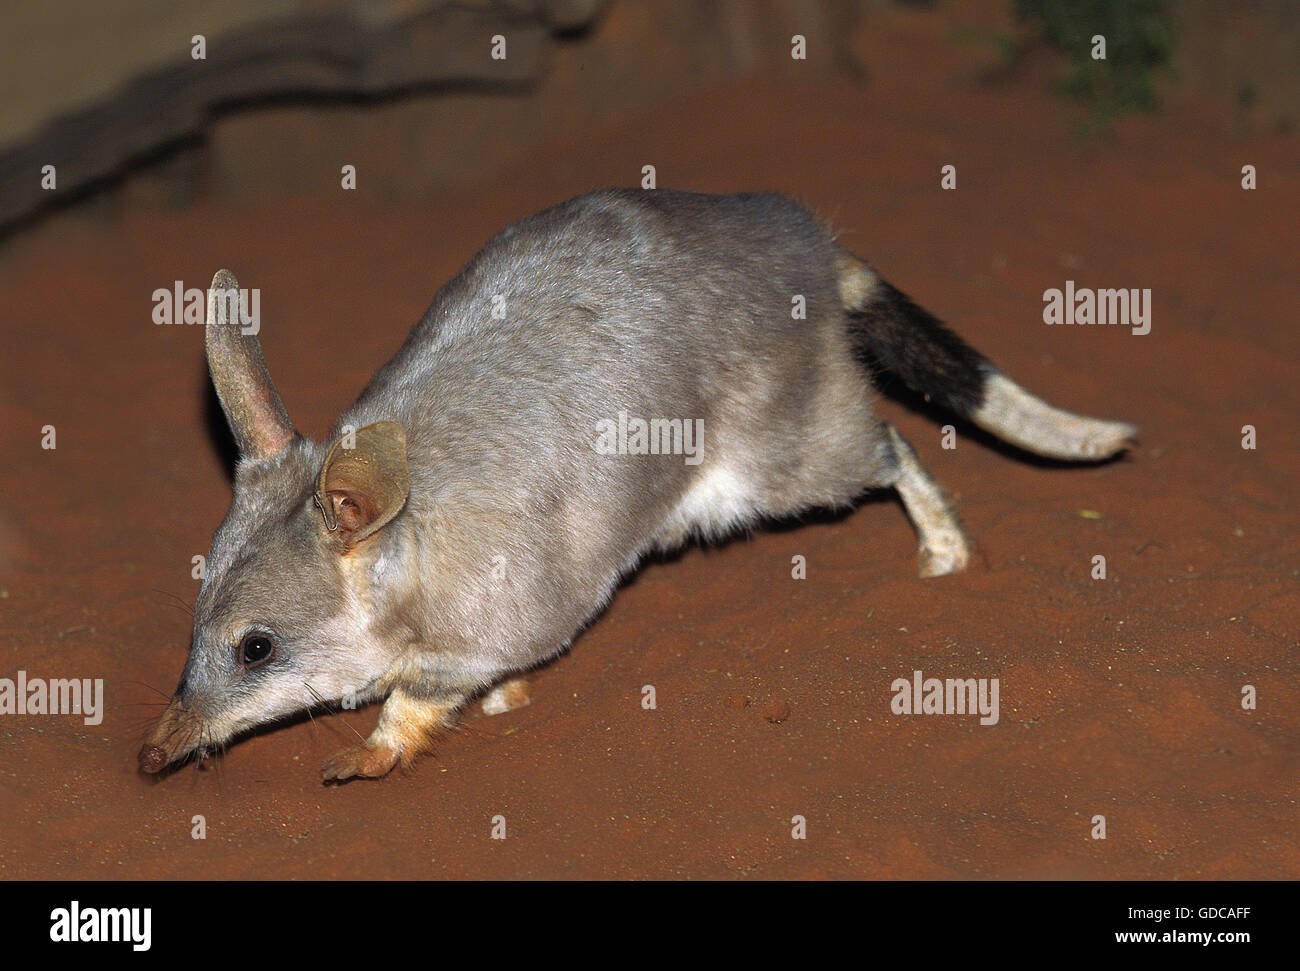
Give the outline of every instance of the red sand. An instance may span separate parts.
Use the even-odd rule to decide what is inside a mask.
[[[104,677],[109,712],[97,729],[70,717],[0,717],[0,876],[26,877],[872,877],[1294,878],[1300,874],[1296,827],[1297,412],[1294,223],[1300,178],[1291,139],[1226,140],[1188,109],[1123,123],[1111,140],[1079,146],[1051,97],[1025,85],[981,88],[882,75],[869,86],[738,83],[546,145],[490,182],[419,205],[385,207],[347,197],[128,215],[118,232],[76,227],[19,241],[2,279],[7,335],[1,396],[0,676]],[[935,581],[916,578],[913,532],[895,501],[868,502],[842,519],[769,532],[645,567],[568,654],[535,677],[533,706],[491,720],[474,713],[409,775],[324,789],[317,773],[323,757],[373,726],[377,708],[304,722],[238,743],[213,769],[146,780],[134,768],[142,731],[176,681],[189,641],[190,557],[204,552],[229,500],[229,484],[205,420],[201,330],[151,324],[151,292],[178,279],[201,288],[223,264],[263,292],[263,346],[298,426],[318,436],[398,344],[436,290],[493,233],[521,216],[596,185],[635,183],[645,163],[657,164],[661,185],[719,191],[776,188],[804,198],[843,231],[843,239],[1027,386],[1065,407],[1139,423],[1142,442],[1129,459],[1098,467],[1036,466],[967,438],[945,452],[933,423],[891,401],[881,404],[953,497],[979,553],[969,573]],[[1153,288],[1153,332],[1043,326],[1041,293],[1063,283]],[[918,668],[933,676],[1000,678],[1002,721],[891,716],[889,682]],[[958,192],[936,191],[940,164],[958,165]],[[1242,163],[1259,166],[1260,190],[1241,191]],[[37,447],[44,424],[58,427],[57,451]],[[1095,553],[1108,557],[1109,580],[1089,579]],[[659,710],[640,708],[641,685],[656,685]],[[1242,685],[1258,687],[1259,710],[1241,709]],[[790,579],[792,555],[807,556],[808,580]],[[1239,447],[1243,424],[1258,428],[1258,450]],[[1106,815],[1108,839],[1089,839],[1093,815]],[[808,839],[790,839],[793,815],[806,816]],[[506,817],[508,839],[489,839],[493,816]],[[191,839],[192,816],[207,818],[207,841]]]

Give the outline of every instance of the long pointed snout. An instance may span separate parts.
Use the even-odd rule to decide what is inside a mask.
[[[146,739],[138,755],[138,764],[141,771],[148,774],[154,774],[191,753],[199,744],[202,737],[202,720],[193,710],[185,707],[179,695],[174,698]]]

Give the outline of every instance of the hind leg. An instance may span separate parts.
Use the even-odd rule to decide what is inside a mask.
[[[896,457],[897,466],[896,477],[891,484],[897,491],[919,537],[919,573],[921,577],[936,577],[964,570],[969,560],[969,549],[963,532],[938,485],[923,469],[911,447],[892,425],[886,423],[885,427]]]

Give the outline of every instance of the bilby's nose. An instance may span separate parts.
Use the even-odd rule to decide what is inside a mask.
[[[167,757],[163,749],[157,746],[146,744],[141,749],[138,756],[139,767],[141,771],[151,774],[158,773],[167,763]]]

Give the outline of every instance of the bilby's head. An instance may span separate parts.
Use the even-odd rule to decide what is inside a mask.
[[[367,581],[410,491],[405,432],[400,424],[384,420],[341,435],[327,448],[297,433],[270,378],[257,337],[241,318],[238,283],[225,269],[215,275],[208,297],[206,343],[209,370],[239,450],[232,505],[213,540],[196,606],[191,650],[174,697],[138,753],[141,770],[151,773],[224,742],[243,730],[352,695],[361,698],[374,689],[391,662],[394,647],[378,634]]]

